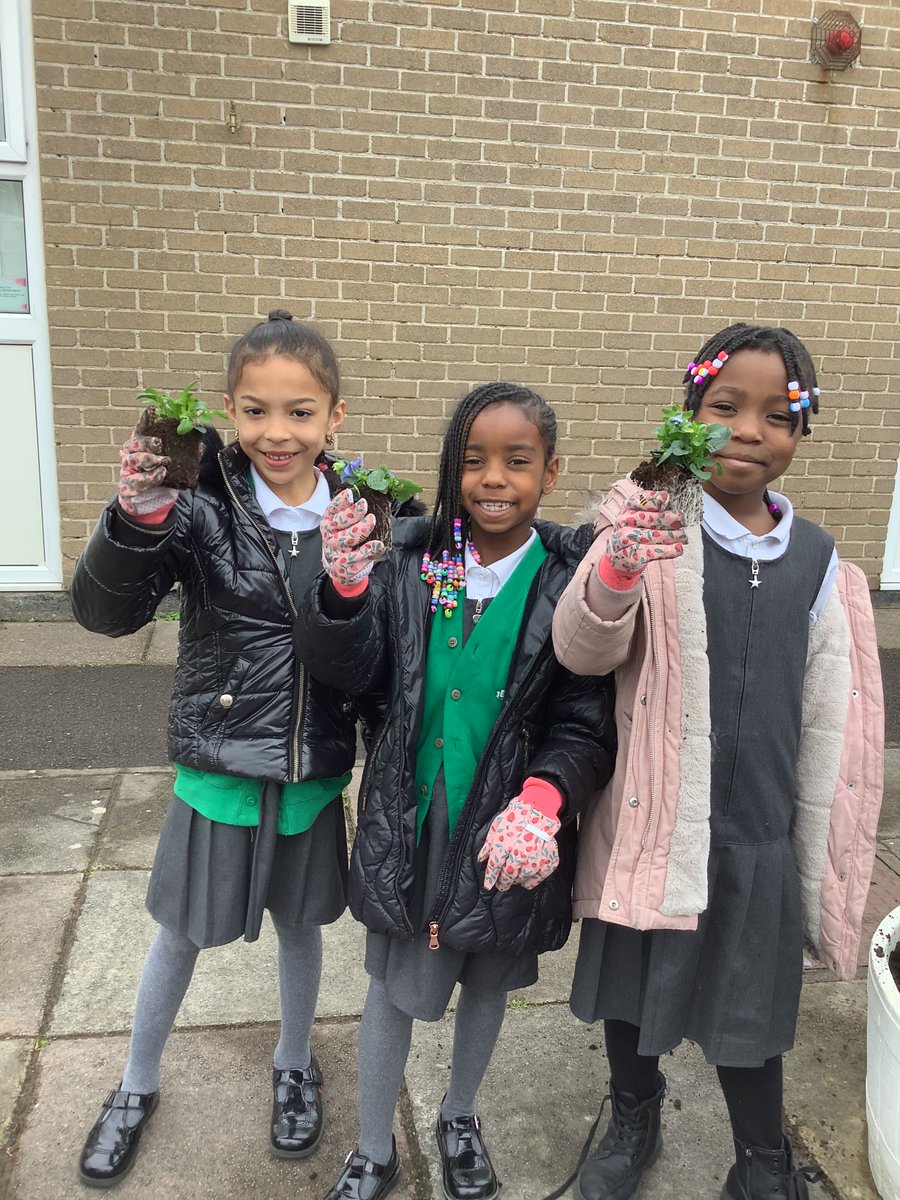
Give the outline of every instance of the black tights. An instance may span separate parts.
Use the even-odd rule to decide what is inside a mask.
[[[746,1145],[763,1148],[781,1150],[783,1142],[782,1112],[783,1090],[782,1056],[774,1056],[758,1068],[716,1067],[728,1110],[734,1136]],[[638,1048],[640,1029],[630,1023],[608,1019],[604,1023],[607,1055],[609,1060],[611,1081],[617,1092],[626,1092],[640,1100],[647,1100],[657,1092],[659,1057],[639,1055]]]

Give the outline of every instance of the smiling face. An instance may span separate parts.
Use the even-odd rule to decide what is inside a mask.
[[[542,496],[554,489],[558,476],[558,458],[554,455],[549,458],[541,433],[526,409],[519,405],[501,402],[487,406],[474,420],[470,429],[463,458],[460,494],[463,507],[470,517],[470,536],[486,566],[511,554],[528,540],[533,520]]]
[[[718,375],[705,386],[696,415],[699,421],[724,425],[731,430],[731,438],[713,458],[722,468],[722,474],[715,472],[703,486],[731,515],[755,532],[771,530],[772,520],[762,497],[768,484],[783,474],[792,460],[801,436],[800,427],[792,431],[789,406],[787,371],[780,353],[746,348],[733,354]]]
[[[346,407],[341,399],[332,406],[330,393],[316,379],[303,362],[282,356],[271,356],[245,365],[236,384],[233,397],[225,395],[226,409],[236,428],[241,447],[272,491],[287,504],[293,506],[307,501],[316,487],[315,461],[324,447],[326,435],[336,430],[343,422]]]

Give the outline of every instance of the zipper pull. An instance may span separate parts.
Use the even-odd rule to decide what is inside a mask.
[[[476,624],[482,614],[484,600],[480,597],[475,599],[475,608],[473,614],[473,624]]]
[[[429,932],[430,936],[428,950],[436,950],[440,948],[439,936],[439,924],[433,921],[429,923]]]

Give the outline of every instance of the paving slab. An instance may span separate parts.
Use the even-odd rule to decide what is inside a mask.
[[[509,1200],[539,1200],[562,1183],[574,1166],[607,1086],[608,1071],[600,1027],[581,1024],[560,1004],[509,1010],[488,1074],[479,1093],[478,1105],[492,1157]],[[718,1197],[733,1156],[730,1128],[715,1072],[695,1047],[686,1044],[660,1062],[670,1085],[663,1111],[664,1154],[642,1184],[641,1200],[713,1200]],[[441,1196],[440,1167],[433,1131],[436,1112],[448,1081],[455,1019],[447,1016],[440,1023],[416,1023],[407,1076],[418,1138],[431,1172],[432,1195]],[[825,1192],[813,1187],[810,1197],[825,1200]],[[604,1113],[600,1134],[607,1123]]]
[[[76,875],[30,876],[17,875],[0,877],[0,1037],[17,1036],[36,1036],[40,1028],[54,970],[62,946],[65,927],[81,883],[81,877]]]
[[[158,1197],[174,1200],[319,1200],[341,1171],[345,1155],[357,1141],[355,1023],[317,1026],[312,1040],[326,1079],[326,1133],[318,1153],[300,1162],[277,1161],[268,1152],[268,1124],[271,1105],[271,1028],[250,1028],[172,1033],[164,1056],[161,1104],[145,1132],[133,1171],[116,1189],[117,1200]],[[8,1200],[84,1200],[87,1193],[76,1177],[77,1156],[105,1093],[114,1085],[128,1045],[125,1037],[67,1039],[51,1043],[40,1052],[37,1096],[19,1145]],[[400,1200],[427,1200],[429,1193],[417,1188],[406,1171],[392,1196]],[[398,1129],[399,1152],[407,1162],[415,1159]]]
[[[0,780],[0,875],[77,871],[85,870],[102,816],[108,811],[116,780],[113,774],[67,777],[36,775]]]
[[[841,1200],[879,1200],[868,1167],[865,1118],[866,980],[813,983],[803,988],[795,1049],[785,1057],[785,1115],[814,1160],[824,1169]]]
[[[175,665],[177,658],[180,624],[178,620],[165,619],[153,621],[150,627],[151,631],[151,637],[144,661],[149,665]]]
[[[139,978],[144,959],[158,927],[144,907],[149,871],[97,871],[89,879],[61,993],[53,1012],[51,1031],[53,1036],[130,1030]],[[178,1028],[279,1020],[277,944],[273,928],[266,917],[259,941],[250,945],[242,941],[205,950],[199,957],[195,973],[176,1021]],[[318,1014],[322,1019],[361,1014],[367,983],[363,965],[364,931],[347,914],[324,931],[323,971]]]
[[[168,767],[159,769],[124,773],[121,778],[114,802],[111,806],[98,841],[95,865],[103,869],[141,868],[148,869],[152,866],[159,835],[172,794],[173,772]]]
[[[33,1045],[31,1039],[0,1040],[0,1146],[4,1141],[10,1129],[14,1111],[24,1080]]]
[[[120,638],[112,638],[86,630],[75,623],[45,622],[17,622],[0,625],[0,667],[26,667],[52,665],[58,667],[72,667],[92,665],[136,665],[142,662],[151,638],[151,628],[147,626],[132,635]]]

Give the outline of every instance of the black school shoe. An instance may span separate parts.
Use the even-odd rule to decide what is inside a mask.
[[[473,1114],[446,1121],[439,1115],[436,1126],[436,1136],[442,1164],[442,1177],[444,1194],[447,1200],[493,1200],[499,1193],[499,1183],[481,1133],[481,1124],[478,1116]]]
[[[79,1177],[86,1186],[102,1188],[115,1186],[131,1169],[135,1161],[142,1131],[158,1105],[159,1092],[144,1094],[114,1090],[106,1097],[99,1117],[88,1135],[79,1160]]]
[[[323,1078],[317,1061],[313,1055],[309,1068],[273,1071],[273,1103],[271,1125],[270,1148],[273,1155],[280,1158],[305,1158],[317,1149],[324,1131],[324,1108],[322,1092]]]
[[[392,1151],[388,1164],[382,1165],[364,1157],[357,1150],[350,1153],[345,1161],[344,1170],[333,1188],[327,1194],[324,1200],[378,1200],[387,1195],[396,1183],[400,1168],[400,1161],[395,1142],[392,1138]]]

